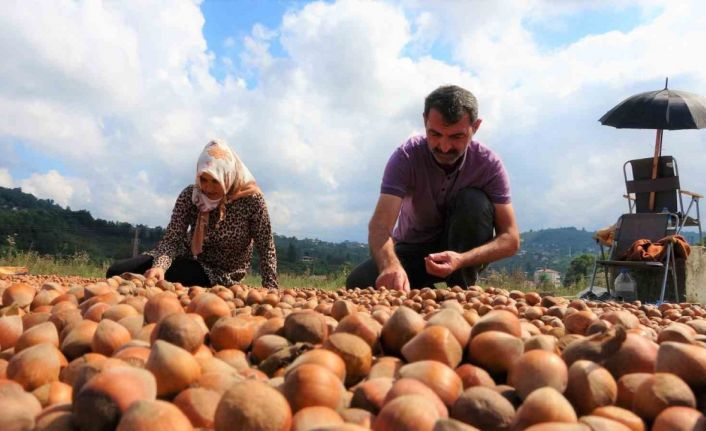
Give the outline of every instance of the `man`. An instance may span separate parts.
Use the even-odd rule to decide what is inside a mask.
[[[384,172],[379,200],[369,224],[369,242],[372,258],[355,268],[347,279],[347,288],[373,286],[404,291],[445,281],[448,286],[467,287],[476,283],[478,272],[491,262],[514,255],[519,249],[519,234],[511,201],[508,175],[500,159],[492,150],[472,139],[481,124],[475,95],[458,86],[441,86],[426,97],[423,116],[427,136],[412,137],[391,155]]]

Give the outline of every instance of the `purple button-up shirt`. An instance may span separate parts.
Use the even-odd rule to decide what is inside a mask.
[[[509,177],[500,158],[486,146],[476,141],[470,143],[457,169],[448,173],[435,161],[424,136],[414,136],[394,151],[385,168],[380,193],[394,195],[403,199],[399,217],[392,236],[395,242],[419,243],[436,241],[443,231],[444,221],[447,206],[454,198],[459,190],[468,187],[473,187],[484,191],[493,203],[506,204],[511,202],[510,194]]]

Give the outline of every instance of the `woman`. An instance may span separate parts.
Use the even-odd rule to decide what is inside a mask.
[[[277,288],[276,257],[269,216],[264,198],[251,173],[234,152],[222,141],[215,140],[208,143],[198,159],[195,184],[187,186],[178,197],[164,236],[155,249],[137,257],[116,262],[107,270],[107,277],[127,272],[144,273],[145,277],[181,283],[185,285],[211,286],[217,284],[228,286],[238,283],[245,275],[250,263],[254,243],[260,257],[260,270],[263,287]]]

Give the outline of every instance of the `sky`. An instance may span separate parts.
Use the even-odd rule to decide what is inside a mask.
[[[196,161],[204,145],[213,138],[225,139],[254,174],[265,196],[275,233],[333,241],[367,241],[367,225],[378,197],[382,172],[393,150],[414,134],[423,133],[423,97],[442,84],[457,84],[477,95],[482,126],[475,137],[500,155],[510,175],[513,202],[520,230],[573,226],[593,230],[610,224],[626,211],[622,166],[626,160],[652,156],[655,131],[619,129],[600,125],[598,118],[631,94],[663,88],[668,75],[670,88],[706,95],[706,2],[698,0],[610,0],[387,1],[173,0],[107,1],[92,0],[8,0],[0,4],[0,187],[16,187],[74,210],[87,209],[97,218],[166,227],[178,192],[194,181]],[[664,152],[678,159],[683,189],[706,193],[706,134],[705,130],[665,131]]]

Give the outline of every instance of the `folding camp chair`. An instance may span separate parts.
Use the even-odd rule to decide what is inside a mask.
[[[684,227],[697,226],[699,233],[699,238],[703,238],[700,220],[699,200],[704,196],[680,188],[680,183],[677,162],[672,156],[661,156],[658,160],[657,176],[652,180],[653,164],[654,158],[630,160],[624,164],[623,168],[626,187],[630,213],[669,212],[675,214],[680,218],[676,234]],[[683,195],[691,197],[689,205],[684,212]],[[654,204],[651,210],[649,206],[650,194],[654,194]],[[628,164],[631,168],[632,180],[628,175]],[[695,208],[695,217],[689,215],[692,208]]]
[[[593,286],[598,268],[601,265],[607,273],[608,267],[652,270],[653,271],[661,271],[661,287],[659,303],[663,302],[666,289],[668,274],[671,270],[674,287],[675,302],[679,302],[679,298],[676,274],[676,267],[671,242],[666,245],[667,249],[664,258],[660,261],[631,261],[621,260],[636,240],[641,239],[647,239],[653,241],[657,241],[673,231],[679,220],[676,214],[666,213],[640,213],[636,214],[624,214],[617,221],[615,235],[610,251],[608,260],[596,260],[593,270],[590,286]]]

